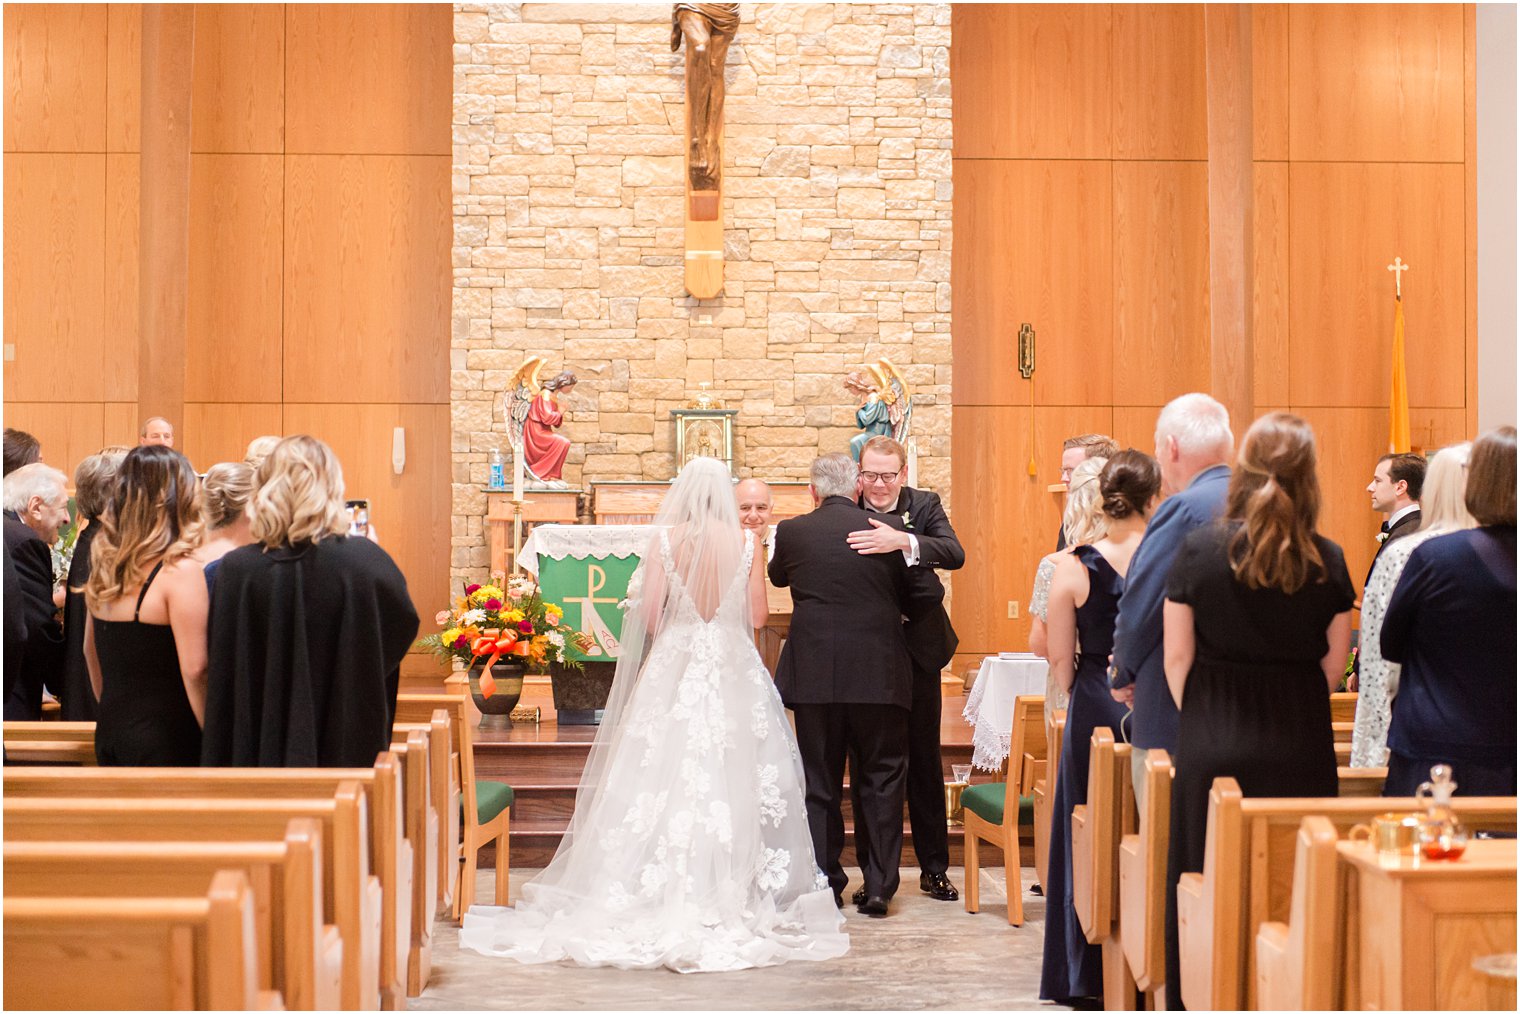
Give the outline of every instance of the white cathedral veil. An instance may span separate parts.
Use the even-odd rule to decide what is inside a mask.
[[[577,792],[571,823],[551,864],[526,885],[515,909],[475,908],[465,917],[461,945],[526,962],[561,960],[629,968],[665,966],[681,971],[724,970],[838,956],[849,948],[842,920],[813,856],[803,804],[801,764],[775,688],[755,651],[745,588],[751,567],[766,564],[741,527],[729,471],[715,459],[697,458],[682,468],[654,520],[655,532],[630,585],[614,683]]]

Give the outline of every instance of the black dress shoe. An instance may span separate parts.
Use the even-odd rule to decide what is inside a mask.
[[[922,873],[920,877],[920,890],[938,900],[954,902],[960,898],[957,890],[944,873]]]
[[[837,908],[842,909],[844,905],[842,894],[835,892],[834,896]]]
[[[883,918],[888,915],[889,907],[889,900],[880,896],[870,896],[857,906],[858,913],[874,918]]]
[[[851,903],[857,906],[864,904],[868,897],[866,889],[862,887],[853,892],[851,899]]]

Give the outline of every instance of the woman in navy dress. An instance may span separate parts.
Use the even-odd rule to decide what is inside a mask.
[[[1099,477],[1103,510],[1110,524],[1106,536],[1092,545],[1079,546],[1059,561],[1051,589],[1047,624],[1052,674],[1055,682],[1069,693],[1067,720],[1055,790],[1045,891],[1046,913],[1041,998],[1069,1004],[1102,995],[1101,948],[1087,942],[1075,912],[1072,893],[1070,824],[1073,808],[1086,802],[1090,741],[1095,728],[1112,728],[1117,738],[1128,709],[1110,696],[1106,672],[1124,577],[1160,491],[1160,469],[1153,457],[1129,448],[1111,457]]]

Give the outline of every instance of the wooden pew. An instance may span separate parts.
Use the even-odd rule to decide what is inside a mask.
[[[1354,723],[1358,694],[1354,692],[1335,692],[1330,694],[1330,705],[1332,728],[1341,723]]]
[[[392,742],[391,750],[401,764],[406,808],[404,816],[406,837],[413,845],[411,938],[407,962],[407,997],[419,996],[430,978],[432,925],[437,916],[438,855],[441,845],[438,817],[431,800],[431,760],[427,731],[413,727],[404,742]]]
[[[478,851],[488,843],[495,842],[496,873],[493,900],[496,905],[505,906],[508,901],[510,869],[510,809],[514,794],[506,783],[475,779],[473,735],[478,716],[470,697],[462,692],[437,695],[398,695],[396,721],[417,721],[440,708],[450,709],[452,748],[457,757],[458,807],[452,808],[451,817],[457,821],[462,859],[453,910],[454,919],[458,922],[474,900]],[[481,822],[479,802],[487,789],[499,792],[506,805]]]
[[[1165,959],[1165,891],[1170,827],[1173,768],[1167,751],[1149,750],[1146,757],[1144,774],[1145,802],[1138,814],[1137,833],[1124,835],[1119,846],[1119,915],[1120,939],[1129,973],[1138,987],[1151,998],[1151,1008],[1164,1009]]]
[[[322,827],[325,921],[336,924],[343,943],[342,1008],[347,1009],[377,1009],[380,1003],[381,891],[378,879],[369,874],[367,799],[361,784],[344,780],[328,798],[288,799],[227,798],[154,799],[80,798],[37,799],[5,797],[2,809],[6,841],[212,841],[283,840],[290,820],[309,816]]]
[[[215,875],[207,892],[199,898],[6,897],[3,902],[5,1007],[12,1009],[274,1010],[283,1008],[280,996],[259,991],[255,946],[253,896],[244,873],[225,870]]]
[[[1051,712],[1046,723],[1047,758],[1044,778],[1036,782],[1032,788],[1034,819],[1035,872],[1043,893],[1045,888],[1049,857],[1052,810],[1066,719],[1066,709],[1057,709]]]
[[[373,768],[338,769],[334,768],[26,768],[4,772],[5,795],[9,798],[53,799],[103,796],[114,799],[260,798],[265,799],[328,798],[345,782],[360,784],[367,794],[369,868],[377,874],[381,890],[381,940],[379,984],[385,1009],[404,1008],[406,970],[412,937],[413,849],[403,832],[405,807],[400,764],[392,752],[380,753]]]
[[[1387,773],[1387,767],[1369,768],[1356,768],[1342,765],[1338,770],[1339,796],[1364,798],[1381,796]]]
[[[30,763],[54,765],[75,765],[96,766],[94,741],[95,722],[21,721],[3,722],[0,732],[7,763]]]
[[[1135,832],[1136,824],[1129,744],[1116,743],[1112,729],[1104,727],[1093,730],[1090,747],[1087,803],[1074,806],[1071,821],[1073,905],[1088,943],[1103,945],[1105,1009],[1134,1010],[1134,982],[1127,969],[1117,932],[1119,843],[1125,833]]]
[[[1342,899],[1337,887],[1337,831],[1328,818],[1318,815],[1306,817],[1297,834],[1289,922],[1263,922],[1256,935],[1256,996],[1263,1010],[1329,1010],[1333,1008],[1338,959],[1345,941],[1336,938]]]
[[[1211,789],[1204,872],[1183,874],[1177,889],[1182,1000],[1189,1009],[1243,1010],[1255,1008],[1254,940],[1261,923],[1287,918],[1297,832],[1305,816],[1324,815],[1340,832],[1386,811],[1413,811],[1420,808],[1414,798],[1244,798],[1235,778],[1218,778]],[[1515,830],[1516,798],[1457,797],[1453,808],[1469,829]]]
[[[320,826],[312,820],[292,820],[283,840],[236,842],[7,842],[4,846],[4,893],[7,898],[67,896],[73,898],[204,897],[217,873],[237,869],[246,875],[253,896],[260,989],[279,991],[291,1009],[339,1009],[342,947],[337,927],[322,924],[323,878]]]
[[[436,833],[436,847],[431,849],[436,865],[434,878],[434,913],[451,908],[460,865],[460,807],[457,769],[458,761],[453,752],[451,709],[437,708],[429,710],[422,706],[398,702],[398,717],[393,729],[393,745],[410,735],[410,731],[421,731],[427,736],[429,796],[434,815],[428,826]]]

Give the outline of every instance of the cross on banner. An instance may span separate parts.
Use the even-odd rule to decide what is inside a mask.
[[[1396,256],[1395,261],[1391,264],[1387,266],[1387,270],[1394,272],[1395,276],[1396,290],[1396,298],[1401,298],[1401,277],[1402,273],[1410,269],[1410,265],[1403,262],[1400,257]]]

